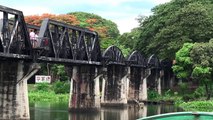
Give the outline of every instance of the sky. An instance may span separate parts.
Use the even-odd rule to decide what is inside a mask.
[[[40,15],[44,13],[59,14],[64,14],[72,12],[79,12],[79,11],[97,14],[103,18],[110,20],[116,23],[121,34],[126,32],[130,32],[132,28],[138,27],[138,23],[136,19],[139,15],[147,16],[152,15],[151,10],[154,6],[165,3],[165,2],[169,2],[171,0],[0,0],[0,5],[23,11],[24,16],[25,15]]]

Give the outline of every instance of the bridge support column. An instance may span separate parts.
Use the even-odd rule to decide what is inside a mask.
[[[100,102],[101,104],[101,100],[100,85],[100,77],[103,75],[98,75],[98,69],[96,68],[95,70],[96,76],[94,80],[94,103],[96,108],[98,109],[101,107],[100,104],[101,106]]]
[[[70,84],[70,92],[69,105],[69,109],[79,108],[77,107],[79,107],[78,103],[79,104],[78,102],[80,98],[78,97],[80,96],[79,93],[79,88],[78,83],[80,79],[79,76],[79,68],[78,66],[74,66],[72,69],[72,76]]]
[[[162,70],[160,71],[159,72],[158,80],[157,84],[158,82],[158,86],[157,90],[159,95],[161,95],[161,91],[162,93],[161,88],[161,79],[163,75],[163,70]]]
[[[133,97],[134,99],[135,93],[134,95],[135,91],[135,90],[132,84],[133,84],[130,79],[132,78],[130,78],[131,74],[130,76],[131,72],[131,68],[129,66],[127,70],[126,84],[127,88],[126,90],[127,96],[126,94],[127,98],[127,102],[132,100]]]
[[[101,95],[101,103],[104,103],[105,97],[105,93],[106,83],[107,77],[106,73],[107,75],[106,71],[107,73],[107,68],[103,68],[103,73],[104,71],[103,75],[104,74],[102,82],[102,86]]]
[[[108,66],[108,68],[104,68],[104,74],[102,86],[102,93],[101,106],[107,107],[111,106],[112,107],[126,107],[127,105],[128,88],[128,83],[129,85],[127,78],[128,75],[125,70],[124,66],[117,66],[111,65],[113,66]]]
[[[124,76],[121,80],[121,101],[119,101],[125,105],[127,104],[128,93],[129,87],[129,80],[130,82],[129,77],[130,71],[129,70],[131,69],[128,69],[129,73],[128,71],[127,75]]]
[[[98,111],[100,108],[100,96],[99,83],[100,75],[98,75],[98,68],[89,66],[84,67],[74,66],[72,69],[72,76],[70,86],[70,94],[69,107],[69,111],[74,112],[80,112],[84,111],[85,112]],[[86,71],[88,72],[85,73],[85,70]],[[82,72],[83,70],[84,72]]]
[[[4,119],[23,120],[30,119],[29,110],[28,94],[27,87],[27,80],[39,70],[41,68],[36,64],[30,64],[25,63],[22,61],[1,61],[0,64],[0,119]]]
[[[160,96],[161,94],[161,79],[163,75],[163,70],[160,70],[159,73],[156,73],[156,77],[158,77],[157,80],[157,85],[158,83],[157,87],[157,91]]]
[[[147,100],[148,96],[147,98],[147,79],[151,74],[151,69],[147,69],[146,71],[145,69],[145,73],[143,77],[142,75],[142,80],[143,78],[142,83],[140,86],[140,89],[139,92],[140,90],[139,95],[139,101],[143,101]]]

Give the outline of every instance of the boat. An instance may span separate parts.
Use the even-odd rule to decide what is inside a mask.
[[[145,117],[137,119],[138,120],[213,120],[213,113],[209,112],[176,112],[172,113],[168,113],[156,115],[147,117]]]

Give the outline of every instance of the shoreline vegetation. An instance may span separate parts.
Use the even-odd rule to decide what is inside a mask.
[[[185,111],[200,111],[213,112],[213,100],[203,100],[205,99],[201,96],[198,97],[198,96],[191,94],[187,94],[179,95],[178,92],[173,92],[170,90],[168,90],[161,95],[160,95],[156,92],[151,90],[149,91],[148,92],[148,101],[154,102],[162,104],[173,104],[176,106],[181,108]],[[28,87],[29,88],[28,91],[29,103],[45,102],[58,103],[68,103],[69,99],[69,82],[61,82],[59,81],[52,84],[43,83],[39,84],[29,84]],[[196,93],[197,90],[196,89],[194,93]],[[199,90],[202,88],[198,88]]]
[[[184,111],[191,111],[196,112],[194,111],[207,112],[213,112],[213,100],[207,100],[209,101],[204,100],[206,101],[196,101],[184,102],[178,105],[178,107],[182,108]]]
[[[28,91],[29,103],[44,102],[49,102],[62,103],[66,102],[66,104],[69,100],[69,82],[61,82],[59,81],[52,84],[45,83],[33,84],[28,84]]]
[[[182,85],[181,83],[180,87],[181,86],[179,91],[176,91],[174,92],[171,90],[164,91],[162,95],[160,95],[155,91],[149,90],[148,93],[148,100],[156,102],[160,104],[173,104],[178,107],[179,107],[185,111],[202,112],[213,112],[213,99],[209,100],[206,100],[205,95],[205,91],[203,86],[198,87],[196,90],[192,91],[187,91],[186,86],[188,85]]]
[[[63,102],[68,102],[69,100],[69,95],[68,93],[64,94],[56,94],[53,92],[37,91],[35,92],[30,92],[28,93],[29,101],[30,103],[41,102],[54,102],[58,103]]]

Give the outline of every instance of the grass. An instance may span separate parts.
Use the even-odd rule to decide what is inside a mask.
[[[29,101],[30,102],[32,103],[37,102],[68,102],[69,100],[69,94],[56,94],[53,92],[35,91],[37,92],[30,92],[28,93]]]
[[[180,107],[186,111],[198,111],[209,112],[213,112],[213,101],[212,100],[210,101],[196,101],[184,102],[179,105],[179,107]]]
[[[36,87],[37,86],[33,84],[29,84],[28,87],[28,93],[29,101],[30,103],[41,102],[48,102],[63,103],[67,103],[69,100],[69,93],[57,94],[51,89],[51,84],[50,86],[49,84],[47,89],[38,90]]]

